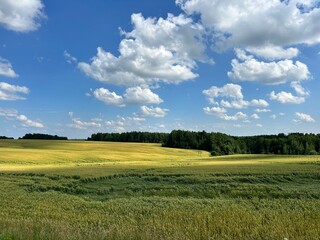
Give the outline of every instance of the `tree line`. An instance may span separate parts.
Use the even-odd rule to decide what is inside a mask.
[[[68,138],[67,137],[63,137],[55,135],[44,134],[38,133],[32,133],[34,134],[29,133],[27,134],[26,134],[21,138],[18,139],[32,139],[49,140],[68,140]]]
[[[146,132],[136,132],[138,131],[119,133],[94,133],[86,140],[93,141],[131,142],[152,143],[161,143],[163,147],[181,148],[188,149],[196,149],[209,151],[214,156],[222,155],[241,154],[272,154],[295,155],[311,155],[320,154],[320,134],[311,134],[295,133],[285,134],[281,133],[276,135],[265,135],[238,137],[216,132],[208,133],[204,131],[200,132],[178,130],[174,130],[170,133]],[[29,133],[18,139],[34,139],[57,140],[68,140],[68,137],[61,137],[56,135],[52,135],[36,133],[33,134]],[[0,139],[14,139],[4,136],[0,136]]]
[[[196,132],[179,130],[173,130],[164,141],[162,145],[165,147],[169,147],[191,149],[197,149],[210,151],[212,155],[250,154],[273,154],[296,155],[311,155],[320,154],[320,134],[291,133],[287,135],[282,133],[277,135],[266,135],[242,137],[236,137],[221,133],[208,133],[204,131],[200,132]]]
[[[0,136],[0,139],[15,139],[12,137]]]
[[[96,133],[91,135],[87,140],[92,141],[103,141],[122,142],[131,142],[152,143],[163,143],[168,136],[169,135],[168,133],[148,132],[142,132],[132,131],[134,132],[113,133]]]

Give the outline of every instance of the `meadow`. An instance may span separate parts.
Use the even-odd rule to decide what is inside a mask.
[[[320,156],[239,155],[212,157],[205,151],[164,148],[157,144],[73,141],[17,140],[0,140],[0,240],[21,239],[249,239],[320,239]]]

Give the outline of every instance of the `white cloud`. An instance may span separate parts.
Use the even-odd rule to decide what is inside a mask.
[[[240,109],[248,107],[251,104],[247,101],[241,100],[234,101],[228,102],[230,101],[221,100],[220,104],[222,107],[231,108]]]
[[[135,116],[130,117],[126,117],[118,116],[117,117],[115,120],[111,120],[105,121],[105,126],[107,127],[108,131],[115,132],[134,131],[132,130],[142,129],[142,122],[145,122],[146,120],[145,118],[134,115]]]
[[[255,109],[255,112],[260,113],[272,112],[271,111],[270,109],[261,109],[257,108],[259,109]]]
[[[225,97],[235,99],[243,99],[242,89],[240,85],[234,84],[227,84],[220,88],[216,86],[213,86],[209,89],[203,91],[203,94],[207,96],[209,99],[213,99],[212,102],[214,102],[214,99],[220,97]]]
[[[262,128],[264,126],[261,124],[256,124],[256,127]]]
[[[233,59],[231,64],[233,70],[228,72],[228,77],[234,80],[239,81],[246,81],[257,82],[269,85],[273,85],[282,84],[288,82],[299,81],[306,80],[310,78],[310,73],[307,66],[299,61],[294,62],[291,60],[283,60],[276,62],[267,62],[259,61],[253,58],[249,58],[240,62],[236,59]]]
[[[261,57],[265,59],[270,60],[291,59],[297,57],[299,53],[299,50],[296,48],[289,48],[285,49],[281,47],[272,45],[265,45],[267,46],[255,47],[250,47],[246,48],[247,51],[259,57]]]
[[[141,106],[141,110],[142,116],[147,117],[151,117],[160,118],[165,117],[168,111],[169,111],[168,109],[164,109],[159,107],[153,107]]]
[[[213,32],[213,40],[215,48],[222,50],[237,47],[262,47],[266,45],[279,46],[285,46],[301,44],[315,44],[320,42],[320,32],[318,27],[318,23],[320,19],[319,1],[307,1],[300,0],[288,1],[272,0],[274,1],[257,0],[245,1],[231,0],[227,1],[213,0],[175,0],[187,14],[199,14],[202,23]]]
[[[251,115],[251,118],[256,119],[260,119],[260,116],[259,118],[258,114],[255,113]]]
[[[39,20],[45,18],[43,11],[44,6],[41,0],[0,0],[0,24],[7,29],[19,32],[25,32],[32,31],[38,29],[40,25]]]
[[[291,94],[293,93],[287,92],[282,91],[276,94],[275,91],[272,91],[270,94],[270,99],[273,100],[277,101],[283,104],[300,104],[305,102],[305,98],[300,96],[295,96]]]
[[[204,110],[204,112],[209,115],[213,115],[221,119],[229,121],[243,120],[248,118],[248,117],[245,113],[239,112],[232,116],[230,116],[226,114],[227,110],[224,108],[217,107],[213,107],[209,108],[210,107],[206,107],[202,109]]]
[[[127,88],[123,96],[118,95],[114,92],[110,92],[108,89],[102,88],[96,89],[93,93],[94,97],[108,105],[111,105],[118,106],[122,107],[128,104],[136,104],[140,105],[149,104],[159,104],[163,102],[163,100],[156,94],[152,92],[149,88],[137,87]]]
[[[20,114],[19,113],[17,110],[13,109],[4,109],[0,108],[0,116],[2,116],[9,120],[16,120],[21,122],[22,126],[26,127],[43,128],[44,128],[44,126],[42,122],[30,120],[27,116]]]
[[[298,96],[294,96],[292,93],[288,92],[280,91],[282,92],[276,94],[273,90],[270,94],[270,98],[271,100],[275,100],[283,104],[300,104],[305,102],[305,98],[310,95],[309,91],[302,87],[300,82],[298,81],[296,81],[291,83],[291,86],[295,91],[297,95]]]
[[[18,117],[18,111],[14,109],[8,109],[0,108],[0,116],[5,117],[8,119],[15,118],[17,115]]]
[[[315,122],[315,121],[310,115],[298,112],[295,113],[295,114],[297,118],[295,121],[298,122],[302,121],[307,122]]]
[[[293,82],[292,81],[291,86],[299,96],[308,96],[310,95],[309,91],[308,91],[302,87],[300,82]]]
[[[237,58],[243,61],[245,61],[250,60],[254,58],[252,55],[248,55],[245,50],[239,48],[235,48],[234,51]]]
[[[229,116],[225,114],[222,116],[220,117],[223,119],[228,121],[232,120],[230,121],[244,120],[248,118],[247,114],[241,112],[237,112],[235,115],[231,116]]]
[[[81,129],[94,128],[100,128],[102,126],[101,123],[93,121],[83,121],[79,118],[73,118],[73,114],[71,117],[71,119],[73,123],[73,124],[68,125],[73,128]]]
[[[234,84],[227,84],[222,87],[213,86],[209,89],[203,91],[203,93],[207,98],[211,104],[221,105],[222,107],[227,108],[231,108],[240,109],[245,108],[250,106],[259,107],[265,107],[269,105],[265,100],[261,99],[254,99],[250,102],[243,99],[244,97],[242,93],[242,88],[240,85]],[[219,103],[216,99],[218,98],[225,98],[232,99],[232,101],[227,101],[223,99]]]
[[[272,119],[276,119],[277,117],[278,116],[274,114],[270,116]]]
[[[98,128],[102,126],[100,125],[102,124],[91,121],[87,122],[86,121],[82,121],[78,118],[74,118],[73,120],[72,118],[73,124],[71,124],[72,127],[80,129],[87,129],[89,127],[98,127]]]
[[[7,60],[5,59],[0,57],[0,77],[1,75],[3,76],[11,78],[18,77],[18,74],[16,74],[12,67],[11,63]],[[1,17],[1,13],[0,15]]]
[[[146,88],[137,87],[127,88],[124,95],[125,101],[126,103],[135,104],[159,104],[163,102],[163,101],[157,94],[153,93],[150,89]]]
[[[21,93],[23,94],[27,94],[29,93],[29,89],[27,87],[23,87],[9,84],[4,82],[0,82],[0,100],[12,101],[17,100],[24,100],[25,98],[21,96],[17,95]]]
[[[132,122],[139,123],[137,122],[142,122],[146,121],[146,119],[141,117],[127,117],[127,120]]]
[[[256,107],[268,107],[269,105],[270,104],[266,101],[262,99],[253,99],[250,103],[251,106]]]
[[[77,58],[76,58],[69,53],[65,50],[64,52],[64,56],[66,60],[69,64],[76,63],[78,62]]]
[[[111,92],[107,89],[103,88],[98,88],[100,89],[96,89],[93,93],[94,97],[99,100],[103,102],[108,105],[121,106],[125,106],[125,104],[122,96],[117,95],[115,92]]]
[[[209,115],[220,115],[225,113],[228,111],[224,108],[216,107],[206,107],[202,109],[204,110],[204,112]]]
[[[29,127],[42,128],[45,126],[40,122],[34,121],[29,119],[24,115],[19,115],[15,118],[18,118],[16,119],[23,123],[24,126]]]
[[[198,75],[193,72],[196,66],[195,60],[205,61],[204,52],[205,46],[202,42],[202,26],[194,24],[192,20],[182,15],[176,17],[169,14],[166,19],[145,18],[140,14],[133,14],[131,18],[134,29],[130,32],[122,32],[124,39],[120,42],[119,49],[120,55],[117,57],[99,47],[97,54],[92,60],[91,64],[80,62],[78,65],[83,72],[90,77],[103,82],[115,85],[133,86],[150,85],[160,82],[173,83],[178,83],[196,78]]]

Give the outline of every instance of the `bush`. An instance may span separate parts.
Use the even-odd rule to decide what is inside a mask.
[[[309,154],[310,155],[318,155],[318,152],[314,150],[311,150]]]

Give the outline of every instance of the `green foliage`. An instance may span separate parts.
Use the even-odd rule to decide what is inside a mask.
[[[29,133],[27,134],[26,134],[21,138],[19,139],[35,139],[52,140],[68,140],[68,138],[66,137],[61,137],[56,135],[52,135],[37,133],[32,133],[34,134]]]
[[[210,151],[212,156],[216,156],[236,154],[271,154],[294,155],[314,155],[318,152],[320,152],[320,135],[310,134],[292,133],[288,135],[283,134],[273,135],[268,135],[245,137],[235,137],[220,133],[193,132],[178,130],[174,130],[169,134],[162,146],[168,147],[190,149],[200,149]]]
[[[11,137],[1,136],[0,135],[0,139],[15,139]]]
[[[121,142],[125,142],[156,143],[162,143],[166,138],[168,134],[166,133],[158,133],[144,132],[140,132],[132,131],[134,132],[114,133],[99,133],[93,134],[87,139],[90,141],[100,141]]]

